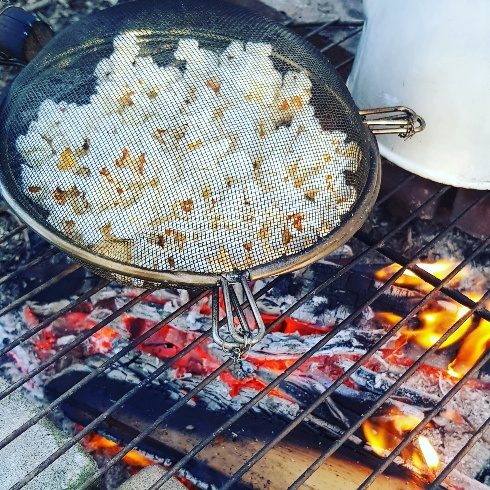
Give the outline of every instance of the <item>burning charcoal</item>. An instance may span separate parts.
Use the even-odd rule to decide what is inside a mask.
[[[8,488],[16,483],[67,441],[68,437],[57,429],[49,422],[42,420],[25,432],[0,451],[0,480],[3,488]],[[37,477],[34,484],[28,486],[33,489],[52,490],[76,488],[92,474],[96,471],[95,462],[77,445],[61,455],[61,456]],[[6,437],[36,414],[38,409],[24,396],[17,391],[0,401],[0,439]],[[9,384],[0,377],[0,390],[2,391],[8,388]]]
[[[361,387],[366,390],[381,395],[389,389],[393,382],[385,375],[370,370],[364,367],[361,367],[351,375],[351,379]],[[433,395],[411,388],[406,388],[402,386],[395,392],[394,397],[413,405],[425,409],[431,409],[438,402],[439,398]],[[350,363],[346,362],[346,370]]]

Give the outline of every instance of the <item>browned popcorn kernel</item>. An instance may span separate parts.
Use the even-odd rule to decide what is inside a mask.
[[[67,220],[63,222],[63,229],[66,235],[67,235],[70,237],[74,234],[75,228],[75,221],[71,220]]]
[[[243,244],[244,249],[248,251],[251,251],[253,246],[251,242],[249,241]]]
[[[214,119],[218,119],[222,117],[224,113],[224,109],[222,108],[216,108],[213,113],[213,117]]]
[[[67,197],[67,192],[62,190],[61,188],[57,187],[53,192],[53,197],[56,202],[60,205],[65,205],[67,201],[68,195]]]
[[[230,176],[225,176],[225,182],[227,187],[229,188],[238,183],[238,181],[237,179]]]
[[[330,174],[325,176],[326,184],[326,189],[330,191],[331,189],[332,191],[332,174],[331,176]]]
[[[198,139],[194,142],[190,143],[187,145],[188,149],[192,151],[193,150],[198,148],[203,145],[203,143],[201,139]]]
[[[283,99],[278,106],[278,109],[281,111],[287,111],[290,107],[287,99]]]
[[[305,192],[305,198],[309,200],[310,201],[314,202],[319,191],[319,189],[310,189]]]
[[[203,198],[207,200],[212,194],[212,190],[210,185],[208,184],[207,184],[203,187],[202,192],[202,194]]]
[[[132,246],[131,241],[127,240],[116,239],[112,239],[107,241],[104,241],[94,247],[94,251],[99,254],[118,261],[127,262],[131,261],[131,248]]]
[[[153,138],[157,140],[161,145],[165,145],[166,143],[166,139],[165,141],[164,134],[167,132],[165,131],[167,130],[158,128],[153,133]]]
[[[173,257],[170,256],[167,258],[167,262],[170,268],[175,268],[175,259]]]
[[[282,242],[284,246],[288,245],[291,241],[292,239],[292,235],[289,230],[285,227],[282,232]]]
[[[295,213],[287,216],[288,221],[292,221],[292,224],[295,229],[300,232],[303,232],[303,226],[302,222],[304,218],[304,214],[302,213]]]
[[[192,211],[193,207],[193,201],[192,199],[188,199],[184,201],[182,201],[179,203],[181,208],[184,212],[189,213]]]
[[[28,191],[31,193],[37,193],[41,191],[42,189],[42,188],[38,186],[33,185],[28,187]]]
[[[75,169],[77,165],[77,161],[76,157],[71,149],[72,148],[67,147],[61,152],[59,160],[57,164],[57,168],[61,171],[67,171]]]
[[[218,93],[220,89],[220,80],[216,78],[211,78],[206,81],[206,86],[210,88],[214,93]]]
[[[89,176],[91,173],[89,168],[87,167],[78,167],[75,171],[74,173],[77,175],[84,176]]]
[[[267,225],[265,224],[263,224],[258,232],[258,238],[262,240],[266,240],[269,236],[269,229]]]
[[[129,166],[135,170],[138,174],[142,175],[144,172],[144,164],[146,160],[145,154],[141,153],[136,160],[128,149],[129,148],[123,147],[121,156],[116,159],[115,164],[118,167],[123,168]]]
[[[126,86],[127,91],[123,95],[118,98],[118,100],[124,107],[128,107],[134,104],[133,103],[132,97],[135,93],[136,92],[130,90],[128,86]]]
[[[124,147],[122,150],[122,153],[120,157],[116,159],[115,164],[118,167],[124,167],[130,164],[130,161],[131,157],[128,148]]]
[[[301,109],[303,106],[303,101],[301,97],[299,96],[292,96],[290,99],[291,105],[292,105],[298,109]]]
[[[172,237],[180,250],[182,250],[183,249],[186,238],[185,234],[177,230],[169,228],[165,228],[165,235],[168,237]]]
[[[112,238],[113,238],[112,235],[111,231],[112,227],[111,223],[106,223],[108,224],[103,225],[100,229],[101,234],[103,235],[104,239],[109,240]]]

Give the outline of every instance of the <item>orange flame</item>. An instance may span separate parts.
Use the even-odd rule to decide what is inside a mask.
[[[113,457],[123,448],[114,442],[95,433],[91,433],[84,437],[82,442],[85,449],[89,452],[102,451],[106,456]],[[130,450],[122,459],[125,463],[132,467],[139,468],[155,464],[155,462],[141,453],[135,450]]]
[[[400,442],[405,436],[419,424],[422,419],[414,415],[404,413],[393,407],[381,415],[374,416],[363,423],[362,428],[365,437],[374,452],[378,455],[383,457],[388,455]],[[432,473],[439,465],[439,458],[436,451],[428,439],[424,436],[418,436],[418,445],[410,444],[402,450],[400,455],[404,460],[421,473]]]
[[[450,376],[460,379],[474,366],[490,347],[490,322],[486,320],[481,319],[478,325],[470,334],[466,336],[454,360],[448,365],[448,372]]]
[[[403,413],[396,409],[392,408],[382,415],[372,417],[365,421],[362,426],[363,432],[366,439],[375,453],[380,456],[384,456],[396,447],[405,434],[413,429],[421,420],[419,417],[412,415]]]
[[[456,343],[461,342],[459,350],[453,361],[449,363],[447,371],[450,376],[460,380],[478,361],[490,347],[490,322],[483,319],[479,320],[477,327],[472,330],[475,323],[475,318],[473,314],[466,320],[438,348],[444,349]],[[439,301],[436,306],[432,306],[418,313],[419,328],[403,327],[400,331],[400,336],[397,342],[397,346],[403,345],[407,340],[427,349],[431,347],[457,322],[470,311],[467,307],[458,304]],[[441,279],[445,277],[457,266],[457,262],[452,260],[442,260],[435,263],[418,263],[419,267]],[[425,294],[433,288],[411,271],[407,270],[394,283],[398,285],[419,290]],[[386,280],[402,268],[399,264],[392,264],[376,272],[375,277],[379,280]],[[472,282],[473,292],[464,294],[474,301],[478,301],[482,296],[481,287],[484,277],[475,277]],[[393,313],[385,312],[377,312],[376,317],[380,321],[391,326],[395,325],[401,318]],[[451,281],[452,285],[460,284],[464,276],[461,271]]]
[[[446,303],[446,309],[438,311],[433,309],[425,310],[419,313],[418,318],[421,327],[415,330],[409,329],[403,329],[402,334],[403,338],[410,340],[427,349],[436,343],[445,333],[450,328],[470,310],[463,306]],[[444,349],[457,342],[463,338],[470,329],[472,325],[472,317],[470,317],[438,347]]]
[[[426,293],[430,292],[433,288],[433,286],[427,283],[413,272],[407,269],[403,273],[395,282],[394,284],[412,289],[416,289]],[[444,279],[458,264],[458,262],[453,260],[441,260],[434,263],[418,263],[417,266],[422,269],[440,279]],[[380,281],[386,281],[403,267],[394,263],[375,272],[375,278]],[[460,277],[461,271],[453,279],[454,282]]]
[[[437,452],[431,444],[428,438],[422,435],[418,435],[418,444],[422,453],[425,462],[428,468],[435,470],[439,467],[439,458]]]

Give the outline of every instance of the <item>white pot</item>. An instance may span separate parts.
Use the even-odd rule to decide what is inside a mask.
[[[490,0],[389,0],[364,0],[366,22],[352,71],[347,84],[358,107],[371,107],[407,105],[416,109],[426,121],[426,129],[414,139],[403,140],[393,135],[378,136],[378,141],[381,154],[391,161],[412,172],[432,180],[460,187],[479,189],[490,189]]]

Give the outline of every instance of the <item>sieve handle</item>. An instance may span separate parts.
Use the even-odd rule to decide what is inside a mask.
[[[408,138],[425,129],[426,124],[423,118],[417,114],[412,109],[402,106],[391,107],[367,109],[363,109],[359,110],[359,115],[364,119],[364,124],[370,128],[373,134],[395,134],[403,138]],[[368,116],[373,116],[373,119],[367,119]]]
[[[262,339],[265,333],[265,326],[260,314],[257,304],[248,284],[246,276],[242,274],[237,277],[229,277],[221,276],[218,284],[213,288],[212,295],[212,334],[214,342],[224,350],[232,353],[233,357],[237,359],[241,358],[250,348]],[[253,330],[250,326],[245,315],[237,294],[236,287],[243,293],[248,303],[257,328]],[[219,316],[219,290],[221,289],[223,293],[224,305],[226,320],[224,327],[220,325]],[[238,318],[238,325],[235,324],[235,318]]]

